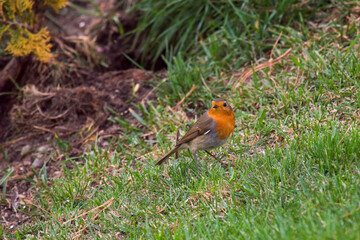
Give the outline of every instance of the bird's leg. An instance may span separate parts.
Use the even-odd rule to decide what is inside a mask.
[[[192,153],[196,163],[198,173],[200,176],[200,173],[198,165],[196,151],[192,151]]]
[[[233,164],[220,161],[219,159],[208,151],[206,150],[204,150],[204,151],[216,160],[222,165],[227,167],[230,166],[235,166]]]
[[[215,156],[208,151],[206,150],[204,150],[204,151],[216,160],[220,162],[220,160]]]
[[[177,130],[176,137],[176,144],[175,145],[179,144],[178,143],[180,132],[180,128],[181,128],[180,126]],[[179,155],[179,151],[176,151],[175,154],[175,159],[178,159]]]

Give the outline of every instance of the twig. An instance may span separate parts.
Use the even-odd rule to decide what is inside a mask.
[[[6,142],[2,145],[5,147],[9,145],[11,145],[23,140],[33,136],[36,134],[30,134],[30,135],[22,137],[12,140]]]
[[[95,214],[91,219],[93,222],[96,219],[99,214],[109,207],[110,207],[110,206],[112,202],[110,203],[108,203],[107,206],[106,206],[100,211]],[[80,234],[89,226],[85,225],[85,226],[80,229],[80,230],[75,233],[76,234],[74,238],[73,236],[73,239],[79,239],[77,238],[81,236]],[[110,198],[110,200],[105,203],[105,204],[111,200]],[[112,199],[114,199],[113,197]]]
[[[0,19],[0,22],[6,24],[10,25],[17,26],[25,28],[29,30],[31,30],[31,28],[29,26],[22,23],[11,21],[9,21],[5,19]]]
[[[66,222],[63,223],[64,226],[65,224],[74,220],[85,215],[98,209],[102,207],[106,206],[105,209],[107,208],[113,203],[114,199],[113,197],[106,202],[99,206],[94,208],[79,215],[78,216],[66,221]]]
[[[354,121],[348,128],[344,134],[343,135],[343,136],[337,145],[339,146],[340,144],[343,140],[346,134],[349,132],[350,128],[352,128],[353,124],[354,126]]]
[[[45,98],[38,100],[41,101],[54,97],[57,94],[53,92],[42,92],[38,90],[36,86],[31,84],[32,85],[26,85],[23,89],[23,91],[25,95],[29,95],[39,97],[43,97]]]
[[[44,127],[33,125],[33,128],[47,132],[51,133],[55,135],[56,133],[56,132],[51,130]]]
[[[190,96],[190,95],[194,90],[198,88],[198,87],[197,85],[193,85],[189,92],[186,94],[186,96],[181,99],[176,105],[173,109],[176,110],[178,110],[180,106],[185,100],[186,98]]]
[[[175,145],[179,144],[178,143],[179,138],[180,134],[180,131],[179,131],[181,127],[178,127],[176,135],[176,141]],[[175,154],[175,159],[178,159],[179,155],[179,151],[176,151]]]
[[[93,130],[93,131],[89,133],[86,137],[81,140],[83,140],[82,142],[86,143],[90,141],[91,140],[93,135],[98,131],[99,127],[100,126],[96,126]],[[98,133],[97,134],[99,137],[103,132],[103,130],[102,130]]]
[[[309,0],[305,0],[305,1],[295,4],[293,4],[291,8],[293,9],[298,8],[299,8],[305,5],[309,2],[311,1]]]
[[[27,174],[23,174],[21,175],[17,174],[8,178],[7,180],[8,182],[16,180],[21,180],[25,178],[30,177],[34,175],[34,172],[30,171],[32,172],[25,173]]]
[[[156,214],[159,214],[165,211],[167,209],[164,208],[156,212]]]
[[[36,104],[37,109],[42,116],[47,119],[57,119],[62,117],[68,113],[72,108],[73,107],[71,107],[62,113],[57,115],[58,116],[48,116],[42,112],[41,108],[37,105],[39,104]]]
[[[210,92],[211,92],[211,91],[204,79],[202,75],[200,73],[200,78],[202,81],[206,89]]]
[[[269,64],[270,64],[268,74],[270,77],[272,70],[272,65],[273,57],[272,59],[273,53],[282,35],[282,32],[281,32],[276,41],[271,51],[270,55]]]
[[[31,200],[28,200],[24,199],[24,201],[27,205],[28,204],[32,205],[46,213],[53,217],[55,219],[61,224],[62,224],[62,222],[50,212],[31,202]]]
[[[277,58],[269,62],[269,61],[266,62],[258,65],[253,68],[255,69],[251,69],[240,75],[239,77],[242,82],[244,82],[254,73],[260,70],[270,66],[270,65],[279,63],[283,58],[285,58],[290,55],[292,48],[289,48],[286,52]],[[239,83],[235,85],[235,89],[239,87]],[[238,77],[237,74],[235,74],[231,77]]]
[[[273,54],[274,50],[278,43],[282,35],[282,32],[281,32],[276,41],[271,51],[270,55],[270,59],[272,59]]]
[[[162,78],[162,81],[150,91],[144,96],[141,102],[143,104],[144,104],[146,100],[150,97],[152,93],[158,89],[160,85],[168,80],[168,78],[164,78],[163,80]]]

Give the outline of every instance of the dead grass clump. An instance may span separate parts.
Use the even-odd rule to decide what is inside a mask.
[[[47,131],[55,133],[58,135],[67,135],[79,131],[88,121],[95,122],[104,115],[100,109],[102,109],[102,103],[98,92],[92,87],[82,86],[74,88],[55,88],[49,87],[41,92],[33,85],[25,86],[22,102],[14,105],[10,112],[10,119],[16,129],[21,129],[21,131],[32,131],[36,129],[39,131]]]

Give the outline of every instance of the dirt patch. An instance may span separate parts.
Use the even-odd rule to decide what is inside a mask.
[[[50,178],[56,173],[61,166],[60,162],[65,154],[69,156],[80,156],[86,149],[87,145],[93,142],[97,136],[102,141],[97,141],[100,146],[107,147],[109,137],[116,139],[121,131],[120,126],[107,120],[112,114],[109,108],[121,115],[126,119],[133,119],[128,110],[133,104],[148,99],[154,98],[150,81],[152,77],[147,73],[138,69],[128,69],[130,70],[108,72],[103,74],[94,73],[93,76],[80,85],[72,88],[48,87],[39,88],[34,85],[24,85],[21,95],[8,112],[8,116],[2,116],[4,124],[0,125],[1,138],[0,169],[14,169],[13,173],[7,182],[5,199],[0,205],[1,220],[8,228],[30,221],[30,217],[16,210],[17,202],[24,203],[23,200],[31,201],[30,180],[45,164],[47,172]],[[0,172],[0,180],[6,173]],[[13,197],[17,195],[16,202]]]

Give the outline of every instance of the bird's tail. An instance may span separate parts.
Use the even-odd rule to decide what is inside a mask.
[[[160,165],[166,160],[173,154],[179,150],[177,149],[181,146],[175,146],[172,150],[159,160],[155,165]]]

